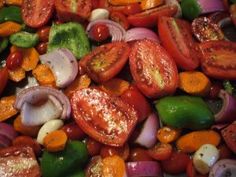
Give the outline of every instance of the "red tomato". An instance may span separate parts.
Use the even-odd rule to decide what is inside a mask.
[[[82,140],[85,136],[85,134],[75,122],[70,122],[72,123],[67,124],[62,127],[62,130],[66,133],[68,138],[72,140]]]
[[[169,144],[161,143],[156,144],[155,146],[148,150],[149,155],[154,159],[157,160],[165,160],[169,159],[172,153],[172,146]]]
[[[85,171],[85,176],[88,177],[102,177],[103,173],[102,175],[102,167],[103,165],[101,156],[95,156],[93,157],[92,157]]]
[[[1,68],[0,71],[0,84],[1,82],[0,87],[0,95],[1,95],[3,91],[7,84],[8,78],[8,72],[7,67],[3,67],[5,68]]]
[[[90,156],[94,156],[99,154],[102,147],[102,144],[95,140],[91,138],[87,138],[86,140],[86,144],[88,152],[88,153]]]
[[[189,154],[188,156],[187,154],[180,152],[172,152],[172,153],[169,159],[162,161],[161,160],[161,165],[164,172],[175,175],[175,174],[179,174],[185,172],[188,164],[190,160]]]
[[[121,6],[110,6],[109,10],[111,11],[115,11],[120,12],[126,15],[132,15],[138,13],[140,13],[142,10],[139,3],[133,3],[129,4]]]
[[[204,73],[214,78],[221,79],[236,79],[236,43],[228,41],[207,41],[209,42],[204,42],[200,44],[200,48],[202,52],[202,55],[201,66]]]
[[[24,21],[24,23],[31,27],[36,28],[40,27],[44,25],[48,22],[51,17],[54,10],[54,0],[23,0],[21,8],[22,10],[22,17]]]
[[[137,161],[152,161],[153,159],[149,156],[148,151],[142,148],[133,148],[135,149],[131,149],[128,161],[132,161],[130,162]]]
[[[89,18],[92,8],[92,0],[76,0],[78,1],[70,0],[55,0],[55,5],[57,13],[58,19],[63,22],[72,21],[78,21],[80,22],[85,20]]]
[[[89,32],[90,37],[94,40],[98,42],[101,42],[105,40],[110,36],[109,29],[105,24],[96,24],[92,26],[90,31]]]
[[[208,175],[204,175],[197,173],[197,172],[194,167],[192,159],[191,161],[190,159],[187,165],[186,172],[187,177],[208,177]]]
[[[138,13],[137,13],[133,15],[129,15],[128,18],[127,17],[129,23],[134,26],[141,27],[152,27],[156,25],[158,19],[163,16],[173,16],[175,15],[177,11],[177,7],[176,6],[168,5],[165,5],[151,9]]]
[[[114,97],[98,89],[94,88],[87,88],[81,89],[76,91],[72,96],[71,101],[73,116],[76,122],[80,127],[83,131],[96,140],[102,143],[113,146],[123,146],[136,124],[138,119],[136,111],[129,105],[124,102],[118,97]]]
[[[47,42],[43,42],[39,43],[36,47],[37,52],[41,55],[45,54],[47,52],[47,48],[48,44]]]
[[[117,155],[121,157],[125,160],[127,160],[127,159],[129,156],[130,150],[128,145],[127,142],[124,146],[120,147],[115,147],[104,145],[101,149],[100,154],[102,158],[104,158],[110,156]]]
[[[213,82],[211,85],[210,89],[209,94],[208,94],[210,98],[214,99],[218,98],[219,93],[222,88],[223,90],[223,86],[222,83],[218,82]]]
[[[151,112],[151,107],[149,103],[146,99],[135,86],[132,86],[122,94],[121,97],[124,101],[133,106],[136,111],[137,111],[138,115],[138,121],[141,122],[148,117],[148,116]]]
[[[232,124],[222,130],[221,133],[226,144],[229,148],[231,150],[235,153],[236,153],[236,123],[232,123]]]
[[[37,31],[38,37],[39,35],[39,40],[42,42],[48,42],[50,30],[50,27],[49,26],[45,26],[41,28]]]
[[[23,56],[21,52],[17,51],[15,52],[13,52],[9,54],[6,61],[6,65],[9,70],[14,70],[21,66],[23,60]]]
[[[199,66],[199,57],[198,52],[199,54],[198,48],[196,43],[193,39],[192,34],[190,30],[191,29],[190,24],[185,21],[178,19],[167,17],[162,17],[158,22],[158,30],[160,38],[162,43],[165,48],[174,59],[177,65],[181,68],[185,70],[193,70]]]
[[[231,158],[233,153],[232,152],[227,146],[228,145],[223,144],[218,147],[220,155],[220,158],[218,159],[230,159]]]
[[[96,48],[91,52],[80,60],[80,65],[88,74],[94,81],[99,82],[103,82],[107,81],[112,78],[120,72],[123,67],[126,63],[128,59],[130,51],[130,48],[128,44],[124,42],[113,42],[98,47]]]
[[[40,168],[36,159],[33,151],[31,147],[11,146],[11,147],[0,149],[0,158],[1,176],[9,176],[9,175],[13,177],[40,177],[41,175]]]
[[[119,23],[126,31],[129,27],[129,23],[126,17],[123,13],[115,11],[114,11],[110,13],[110,18],[111,20],[116,22]]]
[[[173,94],[178,86],[178,73],[176,65],[172,58],[169,55],[158,43],[150,40],[144,39],[146,40],[141,40],[136,42],[133,46],[131,51],[129,60],[131,73],[136,84],[139,89],[142,93],[148,97],[154,98],[166,95]]]

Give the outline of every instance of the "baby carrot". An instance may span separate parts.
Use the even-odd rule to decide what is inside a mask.
[[[158,140],[163,143],[167,143],[165,144],[173,142],[178,138],[179,138],[180,134],[181,134],[181,130],[179,129],[174,128],[165,126],[165,127],[160,128],[157,133],[157,135],[156,135]]]
[[[15,102],[16,98],[16,97],[12,95],[13,96],[2,97],[0,100],[0,112],[1,110],[0,118],[0,122],[4,121],[10,118],[18,113],[18,112],[13,106]]]
[[[205,96],[210,90],[211,83],[207,76],[201,72],[195,71],[184,71],[186,72],[181,72],[179,75],[179,88],[186,92],[187,93],[193,95],[201,96]]]
[[[21,30],[21,25],[15,22],[9,21],[5,22],[0,24],[0,37],[5,37],[10,36],[10,35],[15,33]]]

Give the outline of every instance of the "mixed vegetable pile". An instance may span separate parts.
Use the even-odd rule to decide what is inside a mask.
[[[236,0],[85,0],[0,0],[0,7],[0,141],[0,176],[13,177],[125,177],[179,175],[190,177],[236,177],[236,171]]]

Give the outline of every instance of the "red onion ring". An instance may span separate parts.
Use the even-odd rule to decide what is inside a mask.
[[[109,32],[112,38],[112,41],[122,41],[124,38],[124,36],[126,32],[124,28],[119,24],[113,21],[105,19],[101,19],[103,20],[96,20],[89,23],[86,29],[86,31],[88,34],[90,38],[92,38],[90,34],[90,29],[96,24],[103,24],[107,26],[109,30]]]
[[[126,163],[127,175],[129,177],[151,177],[153,176],[158,177],[162,177],[162,174],[160,166],[158,162],[154,161],[137,161],[135,162],[128,162]]]
[[[134,28],[127,30],[124,36],[124,40],[127,42],[136,40],[145,39],[145,38],[148,39],[155,41],[159,43],[160,42],[158,37],[156,33],[155,33],[151,30],[147,28],[137,27],[135,28]]]
[[[0,135],[7,136],[5,137],[12,141],[14,139],[17,137],[17,133],[13,127],[12,125],[6,123],[0,122]]]
[[[213,166],[210,171],[209,176],[210,177],[218,177],[229,176],[233,177],[236,173],[236,160],[228,159],[221,159],[223,160],[219,160],[217,163],[216,162]],[[228,174],[230,175],[227,175]]]
[[[235,114],[236,116],[236,98],[235,98],[227,92],[225,90],[221,90],[219,94],[219,96],[223,101],[223,105],[221,109],[218,113],[214,115],[215,117],[215,121],[218,123],[232,122],[233,121],[236,119]]]
[[[157,117],[153,112],[145,121],[142,129],[139,135],[135,141],[135,143],[136,143],[145,147],[148,148],[152,147],[156,142],[156,134],[158,127],[159,129],[158,119]]]

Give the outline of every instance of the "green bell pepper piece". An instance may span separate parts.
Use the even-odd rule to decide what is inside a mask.
[[[0,38],[0,53],[5,49],[7,48],[8,44],[8,38]]]
[[[77,141],[69,141],[64,150],[59,152],[53,152],[55,153],[44,151],[44,152],[42,156],[41,163],[41,168],[43,177],[67,177],[65,176],[72,177],[79,176],[76,172],[84,167],[88,159],[88,155],[86,146],[84,143]],[[79,172],[80,176],[82,176],[81,175]]]
[[[51,28],[49,36],[48,51],[49,52],[57,48],[66,48],[70,50],[75,56],[78,60],[79,59],[85,55],[90,51],[90,46],[88,38],[84,30],[83,26],[78,23],[72,22],[68,22],[70,23],[66,23],[57,25],[54,24]]]
[[[39,37],[37,33],[30,33],[23,31],[15,33],[10,36],[10,40],[11,44],[12,44],[18,47],[27,48],[34,47],[39,41]]]
[[[181,3],[181,7],[183,15],[186,19],[192,20],[200,15],[202,10],[201,9],[201,8],[198,3],[197,0],[182,0]]]
[[[6,21],[13,21],[19,23],[23,23],[22,17],[21,14],[21,8],[16,6],[10,6],[8,7],[4,7],[0,9],[0,23],[2,23]]]
[[[213,114],[210,110],[208,106],[203,100],[203,99],[199,97],[189,96],[168,96],[170,97],[165,97],[161,99],[156,102],[155,106],[158,112],[160,118],[163,123],[169,126],[171,126],[177,128],[185,128],[195,130],[201,129],[208,128],[214,123],[214,119]]]
[[[79,169],[77,171],[72,174],[70,174],[64,177],[85,177],[85,172],[83,170]]]

